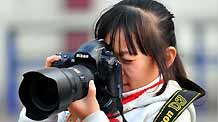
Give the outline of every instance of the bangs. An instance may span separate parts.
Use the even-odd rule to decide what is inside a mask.
[[[123,6],[125,5],[121,6],[116,6],[110,9],[110,10],[103,14],[96,24],[95,33],[95,37],[98,39],[105,39],[105,38],[109,33],[110,35],[110,44],[109,46],[111,50],[114,49],[114,45],[115,37],[116,34],[120,35],[121,30],[123,30],[125,38],[125,41],[126,44],[130,55],[137,55],[137,47],[143,54],[148,55],[146,54],[150,55],[150,50],[154,35],[154,22],[152,22],[151,17],[142,10],[141,9],[129,6]],[[119,48],[120,46],[120,41],[124,41],[119,38],[120,39],[115,41],[119,41]]]

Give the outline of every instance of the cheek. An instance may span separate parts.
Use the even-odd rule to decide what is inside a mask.
[[[132,64],[130,65],[124,65],[123,68],[123,77],[127,79],[124,80],[132,81],[137,80],[137,78],[141,77],[139,76],[142,75],[144,71],[142,71],[143,68],[142,67],[137,65]]]
[[[151,81],[157,77],[158,75],[158,69],[156,65],[152,62],[138,62],[134,63],[130,65],[124,65],[123,68],[123,74],[124,80],[131,81],[129,82],[135,81],[142,82],[147,81]]]

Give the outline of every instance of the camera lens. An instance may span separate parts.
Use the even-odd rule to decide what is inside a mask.
[[[86,96],[88,91],[88,81],[93,80],[94,76],[90,69],[83,65],[74,65],[73,67],[65,68],[58,68],[52,67],[52,68],[37,70],[39,71],[28,72],[24,74],[24,78],[22,82],[21,83],[19,90],[19,94],[21,101],[24,105],[26,108],[26,116],[34,120],[41,120],[45,119],[53,113],[58,113],[61,111],[66,110],[70,103],[74,101],[82,98]],[[85,78],[81,79],[81,77],[82,76]]]
[[[52,111],[57,106],[58,102],[58,98],[57,94],[58,95],[57,85],[54,80],[53,82],[52,79],[41,79],[38,81],[33,82],[33,85],[32,83],[30,88],[33,89],[29,91],[32,93],[30,93],[32,97],[31,97],[32,99],[31,100],[35,106],[36,106],[40,109],[44,111]]]

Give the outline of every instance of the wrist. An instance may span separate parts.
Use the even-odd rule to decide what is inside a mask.
[[[97,111],[89,115],[83,119],[83,122],[109,122],[108,118],[107,117],[104,112],[99,110],[100,111]]]

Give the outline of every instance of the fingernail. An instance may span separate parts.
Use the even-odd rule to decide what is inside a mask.
[[[94,85],[94,81],[92,80],[90,80],[90,86],[93,86]]]

